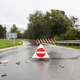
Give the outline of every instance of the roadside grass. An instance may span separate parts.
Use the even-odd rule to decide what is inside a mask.
[[[5,39],[0,39],[0,49],[10,47],[14,46],[21,45],[24,43],[20,41],[22,40],[20,39],[15,39],[15,43],[14,44],[14,39],[7,39],[9,40]]]
[[[76,44],[70,44],[67,46],[67,44],[60,44],[57,46],[62,46],[67,47],[76,49],[80,49],[80,45]]]

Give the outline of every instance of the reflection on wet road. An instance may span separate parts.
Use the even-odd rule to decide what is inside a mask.
[[[31,41],[32,42],[26,41],[24,41],[25,44],[19,47],[16,47],[12,49],[3,51],[0,51],[0,61],[9,60],[9,63],[5,64],[7,65],[1,64],[0,65],[0,80],[80,80],[80,70],[79,72],[80,68],[80,50],[69,48],[62,47],[50,45],[47,44],[43,45],[49,56],[50,56],[51,60],[49,59],[50,60],[42,59],[33,59],[31,58],[36,50],[37,48],[35,43]],[[7,74],[7,76],[2,77],[3,74]],[[16,62],[20,62],[19,66],[18,64],[17,66]],[[31,61],[28,63],[24,61],[26,61]],[[60,66],[64,66],[63,68]]]

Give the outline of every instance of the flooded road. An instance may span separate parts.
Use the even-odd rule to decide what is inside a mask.
[[[1,64],[0,65],[0,80],[80,80],[80,50],[76,49],[62,47],[58,46],[50,45],[47,44],[43,45],[45,49],[50,57],[50,59],[48,60],[42,59],[44,60],[40,59],[42,60],[36,59],[38,60],[32,59],[32,57],[35,52],[37,48],[35,43],[30,41],[31,42],[27,41],[24,41],[24,45],[17,47],[13,47],[15,48],[3,51],[0,51],[0,61],[9,60],[9,63],[5,64],[7,65]],[[3,74],[7,74],[6,76],[2,77],[2,75],[5,75]],[[17,62],[21,62],[20,63],[18,66]],[[30,62],[25,62],[28,61]]]

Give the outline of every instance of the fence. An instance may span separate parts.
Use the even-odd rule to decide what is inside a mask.
[[[43,39],[39,38],[41,39],[37,39],[36,42],[38,44],[43,43],[41,44],[46,43],[51,43],[55,44],[56,40],[54,39],[48,39],[50,38],[46,39],[47,38]]]
[[[45,43],[49,43],[56,44],[54,43],[58,44],[62,43],[60,44],[67,44],[68,47],[68,44],[80,44],[80,40],[67,40],[57,41],[54,39],[48,39],[50,38],[46,39],[47,38],[43,39],[39,38],[41,39],[37,39],[36,42],[38,44],[43,43],[41,44]]]

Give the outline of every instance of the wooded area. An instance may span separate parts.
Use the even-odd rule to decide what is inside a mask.
[[[80,31],[78,30],[79,24],[75,24],[78,22],[78,18],[76,18],[73,16],[67,17],[67,16],[64,11],[58,10],[52,10],[54,9],[50,10],[50,12],[46,11],[46,12],[44,15],[41,11],[37,11],[34,13],[29,15],[28,19],[29,21],[28,25],[28,29],[24,32],[24,37],[27,38],[31,39],[44,38],[55,38],[57,40],[62,40],[67,39],[72,40],[70,39],[75,40],[80,39]]]

